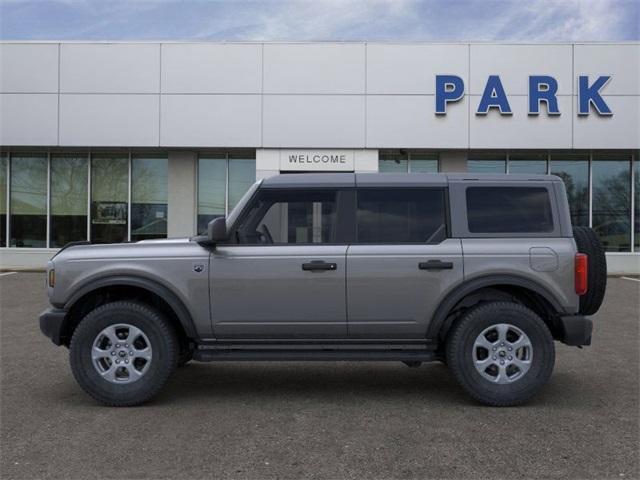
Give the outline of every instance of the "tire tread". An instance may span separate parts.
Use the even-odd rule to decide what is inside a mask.
[[[86,393],[99,402],[107,406],[118,407],[127,407],[136,406],[146,402],[159,393],[177,365],[178,355],[178,348],[175,331],[162,314],[152,307],[146,304],[134,301],[116,301],[99,306],[84,317],[74,332],[70,344],[70,361],[73,374],[80,386]],[[117,400],[91,388],[84,371],[74,358],[73,352],[80,342],[84,340],[92,326],[92,319],[107,311],[115,309],[126,309],[136,311],[150,319],[154,322],[160,331],[160,335],[168,339],[169,350],[167,354],[171,360],[171,367],[162,372],[151,387],[144,394],[129,400]]]
[[[473,308],[461,316],[452,328],[447,338],[446,354],[447,364],[457,381],[473,399],[485,405],[493,407],[507,407],[520,405],[528,400],[537,392],[539,388],[547,382],[553,369],[555,354],[552,335],[548,327],[537,314],[528,308],[515,302],[502,301],[483,303]],[[488,311],[503,309],[506,307],[518,311],[529,317],[538,319],[538,325],[542,330],[545,341],[549,343],[553,354],[551,359],[544,359],[550,364],[546,374],[537,380],[524,394],[517,397],[507,398],[490,397],[473,388],[469,383],[465,375],[465,365],[461,365],[457,353],[463,342],[462,337],[466,334],[466,330]]]

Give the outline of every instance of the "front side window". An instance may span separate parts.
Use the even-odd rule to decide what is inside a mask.
[[[11,155],[10,204],[10,245],[14,247],[46,247],[47,213],[47,157],[43,155],[21,155]]]
[[[553,220],[548,190],[543,187],[488,187],[470,187],[466,189],[466,197],[469,233],[548,233],[553,231]]]
[[[336,243],[336,192],[321,190],[314,191],[276,190],[272,191],[264,190],[258,196],[247,210],[236,231],[236,241],[240,244],[313,244]]]
[[[446,221],[445,194],[443,189],[360,189],[357,194],[357,243],[438,243],[446,238]]]

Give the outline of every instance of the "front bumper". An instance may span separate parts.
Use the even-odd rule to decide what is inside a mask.
[[[39,319],[40,329],[44,335],[51,339],[54,344],[58,345],[62,345],[62,335],[67,312],[68,311],[54,308],[49,308],[40,314]]]
[[[571,316],[564,316],[560,317],[560,323],[562,338],[559,340],[569,346],[577,346],[590,345],[591,341],[593,325],[591,319],[580,315],[573,315]]]

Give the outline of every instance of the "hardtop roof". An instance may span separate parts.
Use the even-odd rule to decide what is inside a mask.
[[[473,182],[477,181],[502,182],[560,181],[559,177],[552,175],[528,174],[488,174],[466,173],[288,173],[267,177],[262,181],[261,188],[293,188],[297,187],[310,188],[331,188],[366,187],[380,187],[384,186],[393,187],[403,186],[408,187],[438,186],[445,187],[451,182]]]

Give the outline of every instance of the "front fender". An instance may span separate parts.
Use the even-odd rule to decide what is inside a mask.
[[[153,293],[162,298],[173,310],[189,338],[197,338],[198,334],[192,314],[177,294],[167,287],[154,280],[141,276],[129,275],[115,275],[97,278],[83,283],[81,287],[74,290],[65,302],[63,307],[67,312],[82,298],[93,291],[106,287],[113,286],[125,286],[141,288]]]

